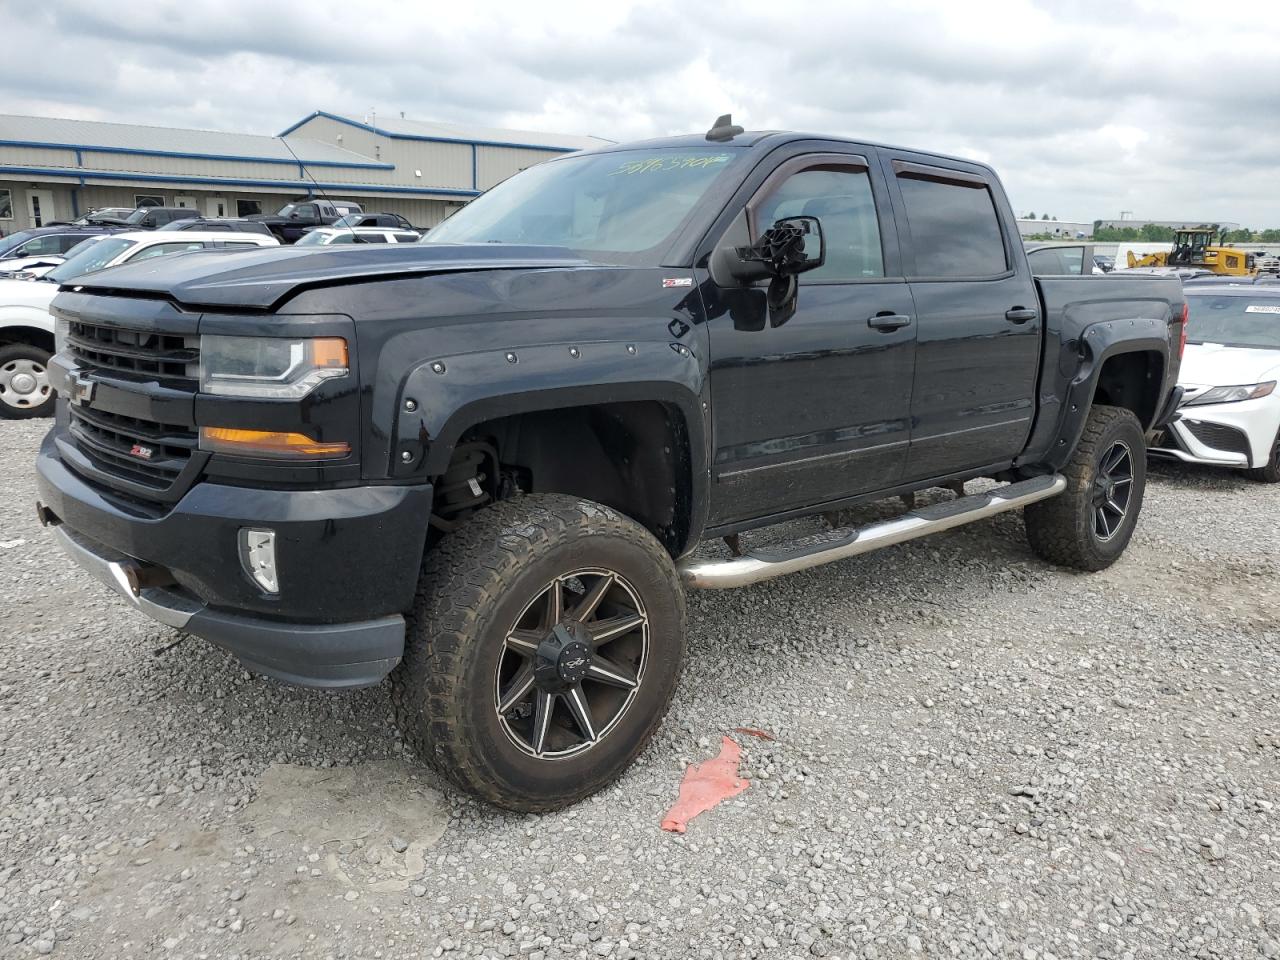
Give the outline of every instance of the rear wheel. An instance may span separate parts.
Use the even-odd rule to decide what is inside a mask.
[[[1098,571],[1111,565],[1123,552],[1132,536],[1142,505],[1145,487],[1146,450],[1143,431],[1135,415],[1127,409],[1096,404],[1090,413],[1077,448],[1062,472],[1068,483],[1063,494],[1025,507],[1024,513],[1028,538],[1034,551],[1049,562],[1088,571]]]
[[[19,419],[53,416],[56,394],[50,384],[47,367],[50,356],[49,352],[33,345],[21,343],[0,347],[0,418]]]
[[[1271,483],[1280,482],[1280,431],[1273,442],[1268,460],[1262,467],[1247,469],[1247,474],[1250,478],[1260,482]]]
[[[418,755],[468,792],[500,806],[523,811],[553,810],[588,796],[618,777],[655,733],[674,692],[685,650],[685,598],[671,558],[649,531],[603,505],[559,495],[529,495],[499,504],[475,515],[427,553],[403,660],[392,675],[393,699],[400,730]]]

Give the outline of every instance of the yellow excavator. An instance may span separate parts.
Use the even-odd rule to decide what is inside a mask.
[[[1172,250],[1152,253],[1139,257],[1129,250],[1127,266],[1131,268],[1140,267],[1190,267],[1206,269],[1216,274],[1232,276],[1248,276],[1257,272],[1256,255],[1221,243],[1217,226],[1200,226],[1177,229]]]

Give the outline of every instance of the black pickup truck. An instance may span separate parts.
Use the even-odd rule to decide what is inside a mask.
[[[273,215],[255,214],[244,219],[264,225],[273,233],[282,244],[293,244],[308,230],[332,224],[345,217],[363,212],[360,205],[349,201],[332,201],[322,198],[309,198],[288,203]]]
[[[1002,185],[989,167],[948,157],[814,135],[744,132],[724,121],[707,134],[610,147],[537,164],[486,193],[415,245],[314,252],[275,249],[123,266],[63,288],[54,302],[59,347],[49,373],[60,395],[56,423],[39,453],[39,514],[72,557],[146,615],[232,650],[250,670],[296,683],[335,688],[374,684],[387,677],[403,734],[420,756],[474,794],[515,810],[549,809],[584,797],[621,774],[661,723],[685,655],[685,588],[740,587],[1022,507],[1031,548],[1050,562],[1096,571],[1118,558],[1133,533],[1144,495],[1145,434],[1172,417],[1186,312],[1176,278],[1032,277]],[[754,549],[694,552],[700,543],[803,515],[837,516],[841,507],[940,486],[957,493],[892,519]],[[995,480],[965,496],[965,480]]]

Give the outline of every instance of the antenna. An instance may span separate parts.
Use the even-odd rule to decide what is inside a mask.
[[[307,168],[305,164],[298,156],[284,136],[278,138],[298,164],[301,172],[311,183],[316,193],[326,202],[333,206],[333,202],[329,199]],[[352,235],[352,243],[367,243],[355,232],[355,228],[349,225],[345,225]],[[338,219],[346,219],[345,216]]]
[[[707,140],[713,142],[726,142],[731,140],[736,136],[744,132],[744,128],[733,124],[731,114],[725,114],[718,118],[706,135]]]

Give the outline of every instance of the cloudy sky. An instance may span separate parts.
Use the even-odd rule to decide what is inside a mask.
[[[331,0],[132,0],[122,3],[41,0],[6,16],[6,56],[0,60],[0,111],[274,134],[316,108],[364,117],[369,113],[626,139],[706,129],[717,114],[729,111],[749,129],[806,129],[948,152],[990,162],[1001,172],[1016,209],[1082,220],[1117,217],[1125,209],[1139,218],[1226,220],[1260,228],[1280,225],[1280,18],[1231,6],[1207,16],[1203,3],[1077,0],[1067,3],[766,2],[511,2],[506,4]]]

